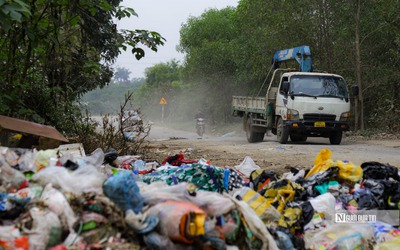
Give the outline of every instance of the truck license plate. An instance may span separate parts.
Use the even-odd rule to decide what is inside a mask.
[[[316,121],[318,122],[314,122],[314,127],[325,127],[325,122],[321,121]]]

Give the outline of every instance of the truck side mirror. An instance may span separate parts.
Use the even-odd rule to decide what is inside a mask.
[[[352,92],[354,96],[358,96],[359,94],[359,89],[358,85],[354,85],[350,88],[352,88]]]
[[[289,90],[289,82],[287,81],[283,81],[282,84],[281,89],[281,93],[282,91],[284,95],[287,95]]]

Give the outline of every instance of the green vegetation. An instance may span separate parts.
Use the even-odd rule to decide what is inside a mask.
[[[119,30],[115,21],[137,15],[133,9],[120,6],[121,1],[117,0],[110,1],[102,0],[61,1],[57,0],[10,0],[0,2],[1,23],[0,32],[0,80],[1,84],[0,99],[0,114],[21,118],[51,125],[66,133],[76,134],[74,123],[82,118],[79,108],[74,104],[82,95],[91,90],[108,86],[113,75],[112,65],[122,50],[126,50],[128,45],[132,47],[132,52],[138,60],[144,56],[143,46],[155,50],[164,43],[164,39],[158,33],[144,30]]]

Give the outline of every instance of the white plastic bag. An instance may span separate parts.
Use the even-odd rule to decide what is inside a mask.
[[[322,213],[324,214],[326,219],[329,220],[333,220],[335,215],[335,210],[336,200],[334,196],[330,193],[325,193],[309,200],[312,206],[316,212]]]
[[[80,166],[77,170],[71,172],[67,169],[63,167],[48,167],[40,171],[32,177],[33,180],[38,182],[43,186],[49,184],[47,183],[52,183],[53,187],[60,188],[64,191],[73,193],[78,195],[84,192],[95,192],[101,194],[103,193],[102,185],[105,179],[106,179],[106,175],[102,174],[98,171],[96,167],[89,165],[84,166]]]
[[[44,188],[41,198],[49,208],[51,211],[58,215],[61,220],[62,224],[67,226],[70,231],[72,231],[75,223],[77,219],[66,198],[61,192],[54,188],[53,188],[51,183]]]
[[[47,249],[50,247],[57,245],[61,242],[61,224],[59,220],[57,215],[51,211],[47,209],[41,209],[37,207],[34,207],[29,210],[30,215],[32,219],[32,229],[27,229],[24,225],[22,228],[23,234],[28,235],[29,237],[29,250],[38,250]]]
[[[241,164],[234,167],[236,169],[249,179],[251,172],[253,172],[255,170],[260,170],[261,168],[257,165],[255,163],[251,157],[247,156],[246,156]]]

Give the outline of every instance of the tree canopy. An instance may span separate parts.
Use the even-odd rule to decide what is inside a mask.
[[[0,113],[54,125],[64,130],[68,130],[69,126],[68,122],[75,109],[73,103],[81,96],[90,90],[106,86],[110,81],[113,75],[112,65],[120,53],[120,49],[126,50],[130,45],[135,56],[138,60],[144,56],[143,46],[157,51],[157,47],[163,44],[165,40],[161,35],[156,32],[143,30],[119,30],[115,21],[137,15],[133,9],[120,6],[121,0],[101,0],[93,1],[89,0],[75,1],[41,0],[11,0],[9,1],[0,1],[1,24],[0,33],[0,69],[2,73],[0,79],[2,83],[0,95]]]

